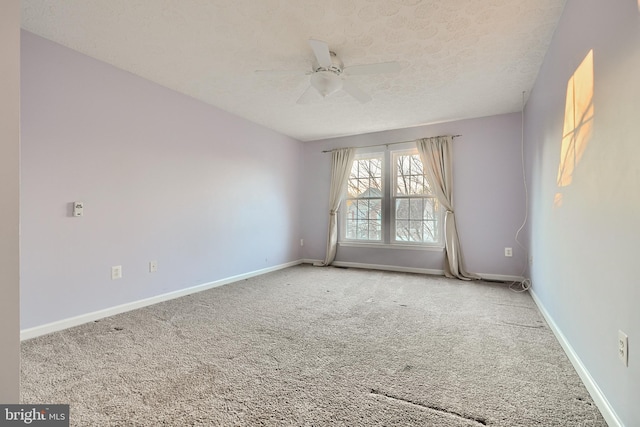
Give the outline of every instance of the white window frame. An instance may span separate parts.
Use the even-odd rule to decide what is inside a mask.
[[[380,158],[382,171],[381,178],[381,196],[373,198],[370,197],[354,198],[349,197],[348,192],[348,188],[343,189],[345,195],[340,210],[340,215],[341,221],[338,222],[342,225],[340,234],[341,240],[351,242],[356,242],[360,243],[365,242],[368,244],[379,244],[384,243],[385,239],[384,238],[385,196],[387,189],[385,174],[385,157],[383,152],[369,152],[365,153],[357,153],[354,159],[354,163],[361,160]],[[348,238],[346,234],[346,225],[349,220],[348,215],[348,206],[350,200],[371,200],[374,199],[380,199],[382,212],[381,217],[381,232],[380,239],[368,239]]]
[[[396,168],[395,159],[397,155],[418,154],[417,148],[413,145],[406,146],[401,146],[397,149],[390,150],[377,148],[359,149],[356,154],[354,161],[361,159],[378,156],[382,157],[382,187],[383,191],[382,202],[382,231],[380,240],[351,239],[346,237],[347,203],[347,187],[343,188],[345,196],[340,208],[339,235],[339,245],[351,247],[384,248],[391,249],[441,250],[444,248],[443,229],[444,211],[438,203],[437,222],[437,230],[438,242],[419,242],[401,241],[395,239],[395,205],[397,197],[395,197],[395,180]],[[423,196],[435,199],[435,195]]]
[[[394,150],[390,152],[391,167],[390,186],[394,189],[391,191],[389,204],[391,213],[390,223],[391,231],[391,244],[427,246],[442,246],[442,223],[443,217],[441,209],[436,196],[432,193],[422,195],[418,194],[404,196],[397,193],[396,181],[398,168],[397,158],[401,156],[419,156],[417,148],[404,150]],[[397,232],[396,203],[398,199],[422,199],[424,204],[425,201],[432,201],[436,209],[435,220],[435,232],[437,239],[433,242],[411,241],[397,239]]]

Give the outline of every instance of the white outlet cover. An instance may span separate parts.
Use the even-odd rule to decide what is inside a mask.
[[[111,270],[111,276],[112,280],[121,279],[122,277],[122,266],[113,266]]]
[[[618,332],[618,355],[621,360],[625,366],[628,366],[628,336],[620,330]]]

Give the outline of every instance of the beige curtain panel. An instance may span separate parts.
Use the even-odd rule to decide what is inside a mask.
[[[465,271],[461,247],[456,226],[453,204],[452,161],[452,136],[439,136],[431,138],[427,138],[416,141],[417,147],[424,166],[425,175],[439,202],[446,210],[444,221],[445,243],[445,264],[444,269],[446,277],[456,277],[463,280],[480,279],[477,275]]]
[[[327,244],[325,260],[322,262],[313,263],[317,266],[329,266],[334,260],[336,255],[338,238],[337,225],[337,213],[344,195],[344,189],[351,170],[352,164],[356,151],[352,148],[343,148],[332,151],[331,178],[329,204],[329,220]]]

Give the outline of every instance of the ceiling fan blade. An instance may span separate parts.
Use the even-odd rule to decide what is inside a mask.
[[[254,70],[254,73],[262,75],[286,75],[299,74],[303,73],[303,71],[297,70],[289,70],[269,69],[265,70],[259,69],[258,70]]]
[[[307,88],[298,99],[296,102],[298,104],[308,104],[321,99],[321,95],[319,94],[315,88],[310,85]]]
[[[325,42],[313,39],[309,39],[309,43],[314,53],[318,63],[320,66],[328,69],[332,64],[329,48],[327,43]]]
[[[345,80],[343,83],[342,89],[350,95],[362,103],[365,103],[371,101],[371,96],[363,91],[356,85],[348,80]]]
[[[351,66],[345,68],[345,72],[351,75],[363,75],[370,74],[387,73],[398,72],[401,68],[399,62],[391,61],[393,62],[388,62],[369,64]]]

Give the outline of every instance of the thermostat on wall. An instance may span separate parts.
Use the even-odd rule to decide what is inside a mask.
[[[73,203],[73,216],[77,217],[82,216],[83,216],[83,206],[84,206],[83,202],[79,201],[77,201]]]

